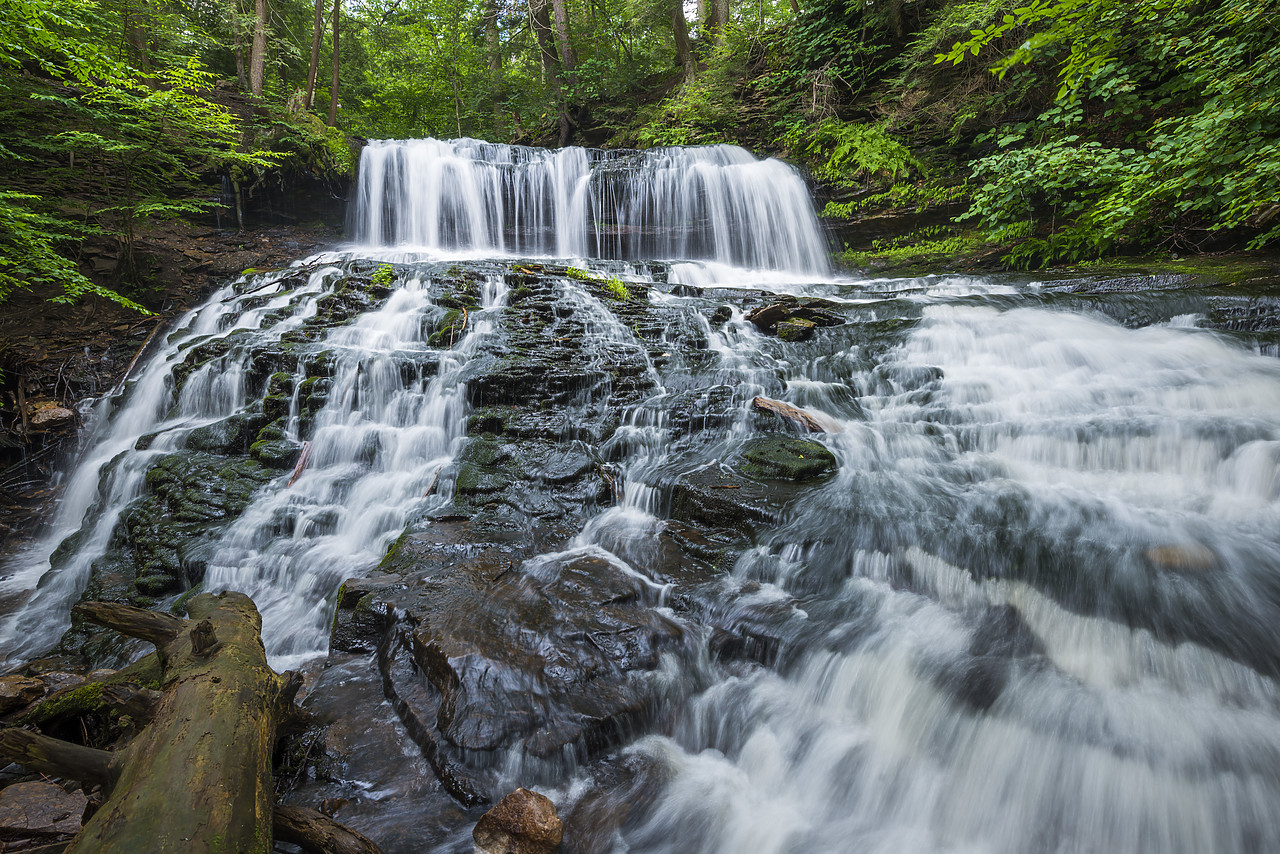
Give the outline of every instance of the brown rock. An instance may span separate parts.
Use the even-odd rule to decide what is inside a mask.
[[[557,850],[562,839],[563,827],[553,803],[544,795],[522,788],[506,796],[480,819],[472,833],[476,854],[551,854]]]
[[[73,422],[77,416],[74,411],[50,402],[38,404],[30,417],[30,424],[34,427],[41,429],[46,429]]]
[[[13,784],[0,791],[0,840],[69,838],[80,831],[88,800],[83,792],[68,793],[56,784],[37,781]]]
[[[770,331],[775,325],[784,320],[791,314],[788,307],[779,303],[758,308],[748,313],[745,318],[762,331]]]
[[[44,683],[37,679],[19,676],[0,677],[0,714],[4,714],[23,707],[41,698],[45,692]]]

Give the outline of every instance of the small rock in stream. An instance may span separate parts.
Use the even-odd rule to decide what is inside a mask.
[[[506,796],[480,819],[473,831],[474,854],[551,854],[559,848],[563,834],[563,827],[553,803],[544,795],[522,788]]]

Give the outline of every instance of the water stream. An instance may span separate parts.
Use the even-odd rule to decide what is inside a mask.
[[[242,509],[219,523],[183,566],[199,564],[206,589],[251,592],[262,611],[273,665],[320,667],[339,583],[370,573],[405,526],[447,517],[474,406],[467,388],[500,355],[520,309],[504,274],[551,258],[641,287],[664,327],[655,339],[569,274],[556,279],[554,306],[582,328],[581,373],[607,377],[566,403],[562,447],[579,448],[585,428],[621,391],[608,366],[632,359],[636,394],[595,454],[617,474],[617,499],[589,511],[573,534],[520,569],[545,581],[578,554],[604,560],[640,581],[655,608],[687,634],[647,677],[663,700],[602,757],[545,763],[511,752],[491,770],[495,793],[534,782],[569,815],[570,851],[631,852],[932,852],[954,854],[1263,854],[1280,844],[1280,369],[1272,333],[1241,320],[1271,312],[1280,288],[1235,289],[1148,280],[1132,287],[1014,277],[833,278],[804,184],[789,167],[730,147],[619,153],[424,140],[373,143],[365,150],[355,220],[361,245],[229,285],[177,323],[164,346],[117,397],[104,399],[48,536],[5,570],[4,591],[27,602],[0,630],[0,653],[12,663],[45,652],[65,629],[70,605],[120,545],[125,510],[156,483],[153,466],[209,429],[277,399],[280,441],[304,448],[309,462],[257,474]],[[836,474],[786,497],[710,585],[709,608],[767,645],[766,655],[718,655],[711,630],[678,605],[660,538],[677,529],[675,493],[691,474],[726,469],[738,448],[765,429],[750,407],[758,394],[806,408],[832,429],[813,436],[837,458]],[[351,821],[391,851],[470,851],[471,816],[413,775],[430,775],[382,702],[366,658],[337,659],[313,690],[349,731],[387,732],[379,750],[408,751],[394,761],[352,760],[348,782],[315,791],[359,793]],[[843,322],[794,343],[761,332],[744,313],[780,294],[822,297]],[[381,263],[394,268],[394,283],[353,303],[354,320],[299,337]],[[451,298],[465,268],[477,295],[461,326]],[[321,358],[325,393],[308,406],[308,376]],[[264,364],[265,350],[297,345],[283,362]],[[191,368],[198,347],[216,355]]]

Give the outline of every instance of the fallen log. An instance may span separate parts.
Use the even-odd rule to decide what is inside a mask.
[[[142,851],[181,851],[185,854],[271,852],[275,821],[270,760],[279,729],[306,715],[292,703],[302,680],[296,673],[277,674],[268,666],[261,638],[261,618],[252,601],[241,593],[194,596],[188,603],[189,620],[116,603],[83,603],[73,611],[84,619],[154,643],[161,665],[160,692],[127,684],[103,687],[103,703],[129,713],[142,728],[126,746],[115,751],[97,750],[17,728],[0,731],[0,754],[42,773],[102,785],[106,799],[66,850],[70,854],[131,854]],[[293,842],[310,851],[348,851],[375,854],[377,846],[355,833],[352,838],[363,848],[325,848],[326,840],[353,833],[332,822],[303,822]]]

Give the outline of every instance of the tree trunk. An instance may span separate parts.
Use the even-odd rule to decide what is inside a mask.
[[[169,850],[188,852],[269,852],[272,846],[270,831],[274,799],[270,763],[277,725],[293,699],[285,693],[290,680],[274,673],[267,664],[260,636],[261,619],[251,600],[239,593],[194,596],[189,604],[190,622],[175,620],[171,636],[137,633],[157,643],[164,671],[164,696],[155,710],[155,721],[111,759],[117,778],[108,799],[86,825],[67,852]],[[78,612],[87,618],[133,635],[125,606],[79,607]]]
[[[126,45],[131,64],[140,71],[149,72],[151,68],[149,52],[150,32],[150,17],[147,12],[145,3],[130,2],[125,4],[122,10]]]
[[[686,81],[692,79],[696,72],[696,63],[693,56],[689,37],[688,22],[685,16],[683,0],[668,0],[670,14],[677,53],[677,60]]]
[[[339,0],[334,0],[332,12],[332,71],[330,93],[329,118],[329,126],[336,128],[338,101],[340,60],[339,47],[339,24],[340,4]]]
[[[265,78],[266,33],[267,21],[267,7],[266,0],[255,0],[255,19],[250,58],[250,90],[253,95],[260,97],[263,93]]]
[[[559,49],[561,65],[566,79],[571,85],[576,85],[576,58],[570,39],[570,28],[569,13],[566,0],[552,0],[555,23],[556,37]]]
[[[560,145],[566,145],[572,134],[572,127],[563,90],[560,59],[556,49],[556,35],[552,28],[548,0],[530,0],[530,24],[537,40],[545,78],[555,97],[557,106]]]
[[[715,23],[715,42],[718,46],[724,43],[724,32],[730,17],[730,9],[729,0],[712,0],[712,6],[714,11]]]
[[[315,84],[317,75],[320,50],[324,27],[324,10],[325,0],[316,0],[315,8],[312,46],[303,106],[308,110],[312,109]]]
[[[233,49],[238,85],[243,91],[247,86],[242,18],[238,0],[232,6]]]
[[[486,0],[484,15],[485,40],[490,78],[490,94],[492,105],[495,133],[502,124],[501,89],[503,62],[498,24],[499,9],[496,0]]]

